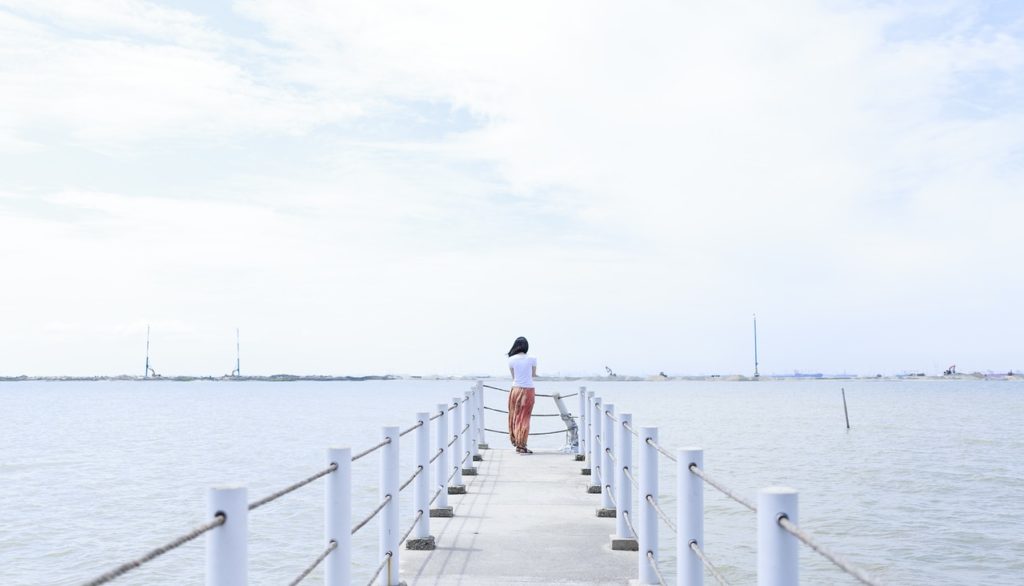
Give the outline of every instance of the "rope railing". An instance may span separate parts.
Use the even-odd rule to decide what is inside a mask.
[[[222,513],[215,516],[214,519],[167,543],[150,551],[136,559],[125,563],[110,571],[84,584],[84,586],[98,586],[106,583],[178,547],[193,540],[207,532],[224,524],[228,518]]]
[[[605,454],[610,458],[613,463],[618,463],[617,457],[615,455],[611,448],[605,448]]]
[[[647,551],[647,558],[659,581],[660,586],[666,586],[666,582],[664,577],[658,565],[657,560],[654,555],[653,551]]]
[[[422,426],[424,423],[421,421],[401,432],[400,431],[399,437],[402,437],[415,430]]]
[[[823,545],[816,543],[813,538],[801,529],[788,518],[784,513],[778,516],[778,524],[786,531],[798,539],[841,569],[863,583],[869,586],[878,586],[878,583],[874,581],[863,571],[853,566]]]
[[[391,438],[387,438],[379,443],[353,456],[352,457],[351,461],[354,462],[387,445],[391,442]]]
[[[612,503],[617,510],[618,507],[613,488],[611,484],[606,483],[603,487],[603,489]]]
[[[639,488],[639,482],[632,473],[631,469],[627,467],[624,467],[624,473],[626,477],[630,480],[634,488]]]
[[[622,424],[623,428],[624,428],[628,431],[635,437],[639,437],[639,434],[628,421],[623,421]]]
[[[443,448],[439,448],[436,452],[434,456],[429,460],[429,463],[432,463],[438,459],[444,452]]]
[[[604,410],[604,415],[610,419],[617,422],[621,420],[612,412],[608,410]]]
[[[536,436],[550,435],[559,434],[565,434],[570,432],[566,429],[548,432],[532,432],[527,435],[531,437]],[[510,433],[506,430],[501,430],[489,428],[485,428],[485,432],[486,431],[495,433],[506,434]]]
[[[562,417],[562,414],[539,414],[533,413],[530,417]],[[505,414],[508,414],[508,411],[496,408],[485,406],[484,408],[487,410]],[[573,419],[577,419],[574,416]]]
[[[657,501],[652,495],[648,494],[645,498],[646,501],[652,505],[657,515],[673,532],[677,531],[676,525],[660,506]]]
[[[328,555],[338,547],[337,541],[332,540],[328,546],[316,559],[312,564],[305,569],[302,573],[289,583],[289,586],[296,586],[310,574]]]
[[[416,514],[412,523],[404,534],[399,542],[399,546],[405,542],[416,526],[416,525],[422,517],[424,513],[421,509]]]
[[[691,540],[689,544],[690,549],[693,550],[702,563],[704,567],[721,586],[729,586],[729,584],[712,563],[708,559],[703,551],[695,540]]]
[[[484,384],[482,387],[500,391],[507,393],[511,393],[511,390]],[[557,395],[551,394],[534,393],[536,397],[554,397]],[[578,392],[567,395],[558,395],[558,397],[563,398],[570,398],[578,395]]]
[[[428,503],[432,505],[440,495],[442,491],[439,487],[434,493]]]
[[[669,452],[659,444],[651,438],[646,438],[645,442],[653,447],[660,453],[667,458],[673,462],[677,461],[676,457]]]
[[[414,479],[424,470],[423,466],[417,466],[417,470],[400,486],[399,492],[403,491],[410,484],[411,484]]]
[[[330,466],[305,479],[295,483],[266,497],[253,502],[248,505],[248,510],[252,511],[259,507],[271,502],[328,474],[338,469],[337,463],[332,463]]]
[[[373,586],[374,582],[375,582],[385,566],[389,563],[393,555],[392,552],[387,552],[385,555],[383,560],[377,568],[367,584],[367,586]]]
[[[711,477],[704,471],[695,464],[690,464],[689,470],[706,482],[724,494],[738,503],[744,506],[753,512],[757,511],[756,506],[746,499],[718,482]]]
[[[622,513],[626,524],[634,538],[638,538],[638,534],[635,529],[633,525],[628,511],[623,511]]]
[[[367,517],[353,527],[351,531],[353,535],[361,529],[381,511],[391,501],[392,497],[389,493],[384,499]]]
[[[433,415],[428,420],[433,421],[439,418],[444,415],[444,412],[439,411]]]

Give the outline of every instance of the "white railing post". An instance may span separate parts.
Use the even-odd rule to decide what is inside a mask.
[[[638,543],[638,584],[658,584],[659,580],[648,559],[648,553],[652,553],[656,561],[658,558],[658,517],[652,504],[646,500],[649,494],[657,501],[658,493],[658,452],[647,440],[658,442],[658,427],[642,427],[640,431],[640,463],[639,496]]]
[[[784,515],[794,524],[798,523],[798,493],[789,487],[768,487],[759,491],[758,498],[757,520],[758,544],[757,558],[758,562],[757,579],[758,586],[796,586],[799,582],[798,559],[798,539],[785,531],[778,523],[779,518]]]
[[[695,463],[698,468],[703,468],[703,450],[698,448],[677,449],[677,493],[678,497],[676,522],[677,528],[677,586],[703,586],[704,569],[701,561],[689,545],[694,541],[699,547],[704,548],[703,535],[704,508],[703,503],[703,480],[690,470],[690,465]]]
[[[633,494],[631,481],[626,474],[627,469],[632,474],[632,433],[625,427],[632,424],[632,414],[623,413],[619,417],[622,428],[617,431],[616,457],[619,459],[615,465],[615,484],[617,508],[616,521],[616,533],[612,543],[612,550],[634,550],[636,541],[627,523],[627,517],[631,522],[634,518],[632,504]]]
[[[484,389],[482,381],[477,381],[477,390],[478,392],[477,407],[479,426],[479,449],[488,449],[489,447],[486,440],[486,433],[484,411],[485,413],[485,401]]]
[[[337,465],[336,469],[326,476],[325,493],[325,541],[329,544],[332,540],[338,545],[324,560],[324,586],[347,586],[351,584],[351,545],[352,541],[351,530],[352,526],[351,513],[351,448],[346,447],[327,449],[327,463]]]
[[[381,450],[380,495],[382,500],[390,495],[390,500],[380,514],[379,559],[383,560],[389,552],[391,556],[382,574],[387,586],[397,586],[399,582],[399,543],[401,536],[399,526],[399,490],[400,486],[399,475],[399,444],[400,432],[399,427],[388,427],[382,428],[382,440],[391,439]]]
[[[615,465],[612,460],[615,447],[614,439],[615,435],[613,416],[615,407],[610,403],[604,405],[600,418],[602,431],[601,454],[601,486],[602,490],[601,505],[598,516],[614,516],[616,505],[612,497],[618,498],[616,482]],[[601,515],[602,509],[605,514]]]
[[[466,404],[461,402],[457,396],[451,400],[455,406],[453,411],[451,436],[449,441],[453,441],[451,448],[451,465],[446,474],[450,476],[454,473],[448,490],[449,494],[466,494],[466,488],[462,476],[462,465],[464,438],[462,415],[465,410]]]
[[[588,429],[588,425],[589,419],[587,415],[587,409],[586,386],[580,386],[578,393],[578,403],[579,407],[578,412],[579,416],[578,435],[579,441],[577,451],[577,461],[586,461],[587,447],[589,446]]]
[[[206,542],[206,586],[245,586],[247,582],[247,544],[248,512],[247,489],[243,487],[236,488],[210,488],[208,495],[208,515],[210,519],[219,514],[225,515],[225,523],[208,532]]]
[[[480,432],[479,426],[478,391],[474,386],[467,395],[469,398],[469,409],[471,425],[469,440],[470,462],[482,461],[478,452]]]
[[[591,461],[591,465],[590,484],[588,490],[589,493],[599,493],[602,491],[601,470],[601,423],[603,419],[601,412],[601,398],[593,395],[590,408],[591,416],[591,447],[590,451]],[[589,397],[593,393],[588,393]]]
[[[415,433],[415,457],[416,467],[421,470],[413,482],[413,503],[414,515],[421,514],[416,522],[412,533],[406,543],[407,549],[420,550],[432,550],[435,546],[434,537],[430,535],[429,509],[430,499],[430,474],[429,457],[430,440],[429,431],[430,417],[429,413],[421,412],[416,415],[419,426]]]
[[[448,483],[448,458],[449,450],[447,445],[448,439],[448,406],[444,404],[437,404],[436,408],[440,415],[437,419],[437,423],[435,435],[435,448],[431,457],[441,449],[441,454],[436,457],[434,470],[435,488],[439,493],[430,514],[435,517],[452,517],[452,508],[447,505]]]

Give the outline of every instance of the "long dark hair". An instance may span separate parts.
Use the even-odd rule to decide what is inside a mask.
[[[529,345],[527,339],[524,337],[518,337],[514,342],[511,348],[508,353],[509,358],[513,355],[522,353],[524,354],[528,352]]]

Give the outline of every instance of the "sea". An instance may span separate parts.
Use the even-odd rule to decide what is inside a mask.
[[[537,393],[572,394],[584,386],[623,413],[632,413],[635,427],[656,426],[664,447],[703,447],[705,471],[753,502],[760,488],[782,485],[799,490],[799,525],[821,543],[883,584],[1024,585],[1024,381],[988,380],[815,379],[740,381],[540,381]],[[470,390],[472,380],[287,381],[128,381],[0,382],[0,585],[79,585],[206,522],[206,495],[211,486],[245,486],[252,501],[324,469],[329,447],[351,446],[355,453],[379,442],[383,426],[411,427],[417,412],[431,411]],[[251,512],[249,523],[250,584],[287,584],[318,556],[323,547],[323,485],[315,482]],[[756,584],[756,517],[750,511],[708,486],[705,492],[705,552],[730,584]],[[199,538],[115,580],[120,585],[203,584],[205,539]],[[371,456],[354,463],[353,519],[362,518],[378,504],[378,458]],[[859,583],[807,547],[800,546],[801,583],[826,585]],[[353,583],[365,583],[378,564],[375,521],[355,535]],[[675,468],[661,457],[661,504],[673,515]],[[673,536],[662,526],[660,559],[671,575],[675,557]],[[533,450],[564,448],[567,437],[559,433],[531,439]],[[535,418],[533,431],[558,431],[562,424],[557,417]],[[487,389],[485,403],[496,410],[506,408],[507,394]],[[402,479],[412,471],[412,441],[402,441]],[[508,449],[507,437],[494,430],[484,438],[492,448]],[[506,430],[505,415],[487,410],[486,426]],[[534,413],[557,413],[553,399],[539,396]],[[410,518],[407,491],[403,493],[402,527]],[[323,583],[319,569],[305,583]],[[507,379],[483,382],[507,388]],[[575,415],[577,397],[565,401]],[[848,406],[849,430],[844,415],[843,392]],[[566,466],[581,466],[566,455]]]

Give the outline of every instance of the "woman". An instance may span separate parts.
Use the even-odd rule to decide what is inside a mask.
[[[526,337],[517,337],[508,353],[510,372],[513,378],[513,385],[509,398],[509,432],[511,443],[515,446],[518,453],[525,454],[533,454],[527,447],[531,416],[535,400],[535,391],[533,379],[536,374],[536,358],[527,356],[529,346]]]

